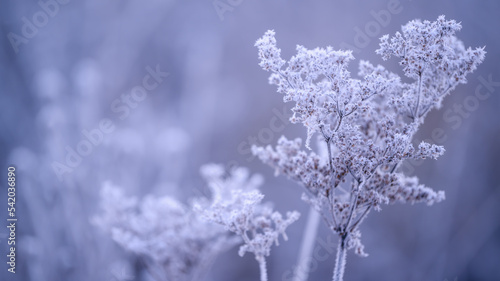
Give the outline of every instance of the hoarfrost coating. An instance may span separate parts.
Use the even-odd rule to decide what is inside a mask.
[[[250,175],[248,169],[239,167],[226,172],[222,165],[208,164],[200,169],[211,191],[211,198],[202,197],[190,199],[190,205],[185,205],[174,198],[168,196],[157,198],[148,195],[140,203],[135,197],[127,198],[120,189],[107,181],[101,191],[101,205],[104,212],[92,221],[110,234],[114,241],[126,250],[135,254],[146,267],[150,275],[158,281],[169,280],[197,280],[203,277],[217,255],[226,250],[243,242],[239,250],[239,255],[243,256],[246,252],[252,252],[259,264],[261,275],[261,281],[267,281],[267,271],[265,258],[269,256],[273,244],[279,245],[278,240],[280,235],[287,241],[285,229],[299,218],[299,212],[287,212],[286,217],[275,211],[270,204],[261,203],[264,196],[258,189],[263,182],[261,175]]]
[[[235,168],[229,176],[224,176],[224,170],[222,166],[218,165],[207,165],[202,168],[202,173],[208,182],[213,194],[212,202],[208,204],[208,208],[201,213],[208,220],[224,226],[228,230],[236,234],[242,238],[244,243],[239,250],[239,255],[243,256],[246,252],[250,252],[254,254],[256,259],[259,264],[261,281],[268,281],[265,257],[269,257],[272,244],[279,245],[278,239],[281,234],[286,241],[288,239],[285,232],[286,228],[298,219],[300,215],[297,211],[288,212],[285,219],[280,213],[273,210],[272,206],[261,202],[265,196],[257,189],[262,183],[262,177],[255,175],[250,177],[247,169],[243,168]],[[195,208],[201,211],[203,204]]]
[[[311,140],[314,134],[318,135],[318,147],[326,153],[322,155],[301,150],[302,139],[289,140],[284,137],[280,138],[275,148],[252,146],[253,153],[280,173],[303,185],[306,190],[303,198],[319,212],[330,229],[339,235],[339,247],[333,279],[342,281],[345,263],[346,250],[353,248],[358,255],[365,256],[360,239],[359,225],[372,209],[379,210],[381,205],[397,202],[410,203],[424,202],[430,205],[444,199],[444,191],[435,191],[419,182],[417,177],[409,177],[398,171],[398,164],[407,159],[436,159],[445,152],[444,147],[424,142],[415,147],[412,143],[412,139],[429,111],[441,106],[443,98],[460,84],[467,82],[466,75],[474,71],[483,60],[485,55],[484,48],[467,49],[454,35],[462,26],[454,20],[447,20],[442,15],[434,22],[417,20],[411,21],[392,37],[388,35],[381,37],[380,48],[376,51],[385,61],[393,56],[399,58],[404,73],[412,82],[404,82],[400,76],[387,70],[382,65],[375,66],[365,60],[359,63],[359,79],[352,78],[347,66],[354,58],[351,51],[335,50],[331,47],[309,50],[302,46],[296,46],[297,54],[287,62],[281,58],[281,50],[276,46],[275,32],[271,30],[256,42],[261,68],[271,72],[269,82],[277,86],[277,92],[284,95],[283,102],[294,102],[292,123],[301,123],[307,128],[306,148],[311,150]]]
[[[236,245],[240,241],[229,235],[222,227],[203,221],[190,206],[186,206],[175,199],[167,196],[158,198],[147,196],[140,202],[134,197],[130,198],[126,197],[121,190],[110,183],[105,183],[101,192],[103,214],[98,217],[94,218],[94,223],[110,234],[114,241],[126,250],[136,255],[148,270],[149,274],[158,281],[167,280],[192,280],[203,276],[216,255]]]

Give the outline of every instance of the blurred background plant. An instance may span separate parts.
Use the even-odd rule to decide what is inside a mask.
[[[158,198],[148,195],[140,202],[135,198],[125,196],[120,188],[113,186],[109,183],[105,183],[101,191],[101,206],[104,212],[93,219],[94,224],[106,231],[108,235],[124,249],[132,253],[145,267],[152,278],[158,281],[179,280],[201,280],[206,274],[217,255],[241,242],[239,238],[231,235],[222,227],[203,220],[199,212],[194,211],[191,206],[185,206],[172,197],[166,196]]]

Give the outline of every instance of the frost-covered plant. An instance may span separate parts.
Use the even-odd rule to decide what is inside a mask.
[[[135,197],[126,197],[120,189],[106,182],[101,192],[101,205],[104,212],[93,220],[96,224],[111,234],[112,238],[123,248],[138,256],[145,265],[149,273],[158,281],[185,280],[199,280],[206,271],[216,255],[236,245],[241,239],[232,235],[219,226],[205,221],[200,217],[198,213],[193,211],[192,206],[187,206],[168,196],[156,198],[152,196],[147,196],[140,202]]]
[[[333,280],[342,280],[345,266],[346,250],[353,248],[358,255],[365,256],[360,239],[359,225],[372,209],[380,210],[382,204],[423,202],[429,205],[444,199],[444,191],[436,192],[420,183],[416,177],[409,177],[398,171],[398,165],[406,159],[435,159],[444,153],[444,147],[422,142],[415,148],[411,141],[429,111],[441,106],[443,98],[459,84],[467,82],[466,75],[474,71],[484,58],[484,48],[468,49],[454,35],[461,27],[459,23],[441,16],[435,22],[414,20],[402,27],[402,33],[397,32],[393,37],[383,36],[377,53],[385,60],[393,56],[399,58],[404,74],[412,81],[406,82],[398,75],[362,60],[359,65],[359,79],[352,78],[347,66],[354,58],[351,51],[337,51],[330,47],[309,50],[302,46],[297,46],[297,54],[287,62],[280,57],[273,31],[269,31],[255,43],[259,50],[260,66],[271,73],[269,82],[278,86],[278,92],[284,95],[284,102],[295,102],[291,123],[302,123],[307,129],[306,147],[311,150],[310,141],[313,134],[318,134],[325,156],[301,150],[302,139],[288,140],[284,137],[280,138],[276,147],[253,147],[253,152],[264,162],[275,168],[276,172],[283,174],[303,185],[307,191],[303,198],[321,213],[329,228],[339,236],[339,242]]]
[[[213,164],[202,167],[202,173],[206,179],[212,192],[212,197],[210,202],[201,202],[198,208],[203,214],[206,219],[224,226],[228,230],[236,234],[242,238],[244,243],[239,250],[239,255],[242,256],[247,252],[253,253],[259,264],[261,281],[268,281],[265,257],[270,256],[270,248],[274,243],[278,246],[278,239],[281,234],[286,241],[287,237],[285,231],[288,226],[299,218],[299,212],[287,212],[286,219],[278,212],[274,211],[271,205],[261,203],[264,195],[260,193],[258,189],[263,181],[261,176],[257,175],[250,176],[248,170],[244,168],[236,168],[227,176],[222,166]]]
[[[288,212],[285,219],[268,204],[261,203],[264,196],[258,190],[264,179],[259,175],[250,176],[246,168],[236,168],[226,174],[222,166],[213,164],[202,166],[201,171],[212,193],[211,198],[200,197],[192,199],[189,207],[168,196],[156,198],[148,194],[140,203],[137,198],[124,196],[122,190],[106,182],[101,191],[101,206],[104,212],[99,216],[94,218],[93,222],[109,233],[120,246],[138,256],[155,280],[199,280],[206,271],[216,255],[242,242],[239,253],[242,257],[245,252],[252,252],[260,266],[261,280],[267,280],[267,274],[265,257],[270,256],[270,249],[273,243],[278,244],[279,234],[287,241],[285,231],[288,226],[299,218],[299,212]]]

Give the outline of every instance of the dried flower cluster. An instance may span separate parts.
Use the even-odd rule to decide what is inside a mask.
[[[215,256],[239,243],[239,239],[235,239],[221,227],[207,222],[189,207],[168,196],[157,198],[148,195],[140,202],[135,198],[126,197],[119,188],[106,183],[101,192],[101,205],[104,212],[101,216],[94,219],[96,224],[110,233],[113,239],[122,247],[138,256],[145,265],[152,276],[157,280],[196,280],[205,272]]]
[[[346,249],[354,248],[359,255],[365,255],[360,240],[359,224],[372,209],[379,210],[381,205],[397,202],[410,203],[423,202],[430,205],[444,199],[444,191],[437,192],[419,183],[417,177],[409,177],[398,171],[398,164],[407,159],[435,159],[444,153],[444,147],[422,142],[415,147],[412,140],[427,113],[434,108],[439,108],[444,97],[460,83],[467,83],[465,76],[473,71],[484,60],[485,52],[483,48],[465,49],[462,43],[454,35],[461,27],[459,23],[441,16],[434,22],[414,20],[402,27],[402,33],[396,33],[393,37],[383,36],[377,53],[385,60],[392,56],[399,57],[405,76],[414,81],[404,82],[397,74],[390,72],[381,66],[375,66],[363,60],[359,65],[359,79],[352,78],[347,66],[354,58],[351,51],[337,51],[329,47],[310,50],[297,45],[297,54],[287,62],[281,58],[274,31],[269,31],[255,43],[259,51],[260,66],[271,73],[269,80],[271,84],[277,85],[277,91],[284,95],[284,102],[295,102],[291,123],[302,123],[307,129],[306,147],[311,151],[310,140],[315,133],[319,136],[318,149],[326,151],[323,155],[301,150],[301,139],[288,140],[284,137],[280,138],[276,147],[253,147],[253,153],[276,170],[303,185],[307,191],[304,198],[321,213],[329,228],[340,236],[334,280],[342,280]]]
[[[460,84],[467,82],[466,78],[485,58],[484,48],[466,49],[454,34],[461,28],[460,24],[441,16],[434,22],[414,20],[410,22],[392,37],[383,36],[377,53],[385,60],[394,57],[399,58],[406,80],[380,66],[375,66],[366,61],[359,62],[359,79],[352,78],[347,66],[354,58],[351,51],[337,51],[330,47],[310,50],[297,45],[297,53],[288,62],[281,58],[274,31],[269,31],[255,43],[259,50],[260,66],[271,73],[269,82],[276,85],[285,102],[294,102],[292,123],[301,123],[307,128],[307,135],[304,150],[301,139],[289,140],[282,136],[275,147],[252,147],[253,153],[276,170],[276,174],[283,174],[305,187],[304,198],[323,218],[329,228],[340,237],[333,280],[343,280],[346,251],[352,248],[358,255],[366,256],[361,240],[360,224],[371,210],[381,210],[382,204],[403,203],[425,203],[429,205],[444,200],[444,191],[437,192],[419,182],[418,178],[405,175],[397,167],[406,159],[436,159],[445,152],[443,147],[425,142],[414,145],[412,140],[429,111],[442,105],[442,99]],[[278,244],[279,236],[287,240],[286,229],[299,218],[299,212],[289,212],[284,216],[274,210],[270,204],[262,203],[264,195],[258,190],[264,180],[258,175],[251,175],[246,168],[234,168],[228,171],[219,165],[211,164],[202,167],[201,172],[212,193],[210,198],[195,198],[184,204],[168,196],[159,198],[148,196],[141,200],[124,196],[120,189],[106,183],[101,193],[103,213],[94,219],[95,224],[106,230],[119,245],[138,256],[156,280],[199,280],[217,254],[235,245],[240,245],[239,254],[253,253],[259,264],[261,281],[267,281],[266,260],[273,244]],[[317,152],[312,151],[311,139],[317,135]]]
[[[211,198],[193,198],[189,207],[168,196],[157,198],[148,195],[140,202],[135,198],[126,197],[119,188],[106,183],[101,192],[101,205],[104,213],[94,219],[94,223],[110,233],[112,237],[122,248],[137,255],[154,278],[158,280],[199,280],[205,273],[216,255],[242,242],[239,253],[242,257],[245,252],[253,252],[259,264],[261,272],[261,280],[267,280],[265,257],[270,256],[270,248],[274,243],[278,244],[279,234],[286,238],[285,229],[300,217],[298,212],[288,212],[286,218],[274,211],[270,205],[261,203],[263,196],[257,188],[264,182],[260,175],[249,176],[248,170],[244,168],[235,168],[227,174],[221,165],[210,164],[202,167],[201,171],[212,193]]]
[[[201,210],[204,209],[203,213],[206,219],[224,226],[228,230],[236,234],[242,238],[244,242],[239,251],[239,255],[242,256],[247,252],[252,252],[260,265],[261,281],[267,280],[267,274],[265,257],[270,256],[270,249],[273,244],[278,245],[278,239],[281,234],[286,241],[287,237],[285,231],[288,226],[299,218],[299,212],[288,212],[285,219],[279,212],[273,211],[273,207],[268,204],[261,204],[264,196],[258,189],[263,181],[259,175],[249,176],[248,170],[244,168],[235,168],[229,177],[226,177],[223,167],[218,165],[207,165],[202,168],[202,173],[205,177],[212,192],[212,198],[208,208],[202,204],[197,208]]]

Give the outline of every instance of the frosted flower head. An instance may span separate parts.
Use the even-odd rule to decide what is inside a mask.
[[[264,196],[257,188],[263,183],[260,176],[250,176],[247,169],[243,168],[235,168],[226,175],[224,174],[222,166],[211,164],[202,168],[203,173],[206,178],[208,183],[212,190],[213,196],[210,202],[205,206],[197,206],[196,208],[206,220],[222,225],[225,229],[242,237],[244,243],[240,248],[239,253],[241,256],[248,252],[252,252],[258,260],[270,255],[271,246],[278,243],[278,238],[281,234],[286,241],[287,238],[285,231],[288,226],[299,218],[299,212],[288,212],[285,218],[278,212],[274,211],[271,205],[262,203]]]
[[[272,30],[268,30],[265,34],[261,39],[257,40],[255,44],[259,49],[259,57],[261,61],[259,65],[264,69],[269,71],[270,70],[277,71],[284,65],[285,61],[280,57],[281,51],[276,45],[275,32]]]
[[[440,16],[435,22],[415,20],[410,22],[402,27],[402,33],[397,32],[394,36],[384,35],[381,39],[380,47],[377,51],[385,61],[392,56],[400,58],[400,63],[403,67],[404,75],[419,81],[407,92],[410,96],[422,95],[418,105],[419,112],[413,111],[414,118],[420,117],[433,108],[439,108],[444,97],[459,84],[467,83],[466,76],[475,70],[480,63],[484,60],[485,54],[484,48],[465,48],[462,42],[455,37],[455,33],[461,29],[461,25],[453,20],[446,20],[444,16]]]
[[[398,172],[399,164],[408,159],[436,159],[446,151],[442,146],[421,142],[415,147],[411,142],[428,112],[441,106],[443,98],[461,83],[466,83],[466,76],[475,70],[485,57],[484,48],[467,48],[455,35],[462,26],[455,21],[441,16],[435,21],[412,20],[393,36],[385,35],[380,38],[380,48],[376,51],[385,60],[394,57],[399,58],[404,74],[414,81],[404,82],[398,74],[389,71],[382,66],[363,61],[359,63],[359,79],[352,77],[346,66],[354,59],[350,51],[337,51],[330,47],[310,49],[297,45],[297,53],[285,64],[276,50],[272,57],[259,55],[264,69],[272,72],[268,81],[277,86],[277,92],[283,95],[284,102],[294,102],[292,123],[302,123],[307,129],[305,147],[311,151],[310,138],[317,133],[322,141],[318,144],[322,156],[303,150],[301,139],[289,140],[282,136],[275,147],[252,147],[252,152],[275,170],[276,174],[283,174],[306,188],[303,198],[322,214],[328,227],[340,235],[349,248],[354,248],[357,254],[364,255],[358,226],[372,209],[381,210],[381,205],[398,202],[405,203],[425,203],[429,205],[444,200],[444,191],[435,191],[419,183],[418,178],[406,176]],[[260,54],[277,49],[273,32],[268,32],[257,42],[271,42],[267,44],[257,44]]]

